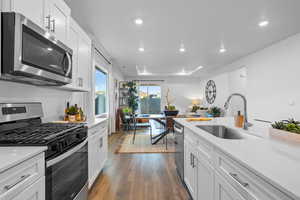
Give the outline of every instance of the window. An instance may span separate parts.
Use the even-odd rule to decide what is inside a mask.
[[[139,88],[139,96],[140,100],[139,103],[140,113],[143,114],[157,114],[161,113],[161,87],[156,85],[140,85]]]
[[[107,73],[106,73],[98,68],[99,67],[96,67],[95,74],[95,114],[96,116],[99,115],[106,113],[107,113]]]

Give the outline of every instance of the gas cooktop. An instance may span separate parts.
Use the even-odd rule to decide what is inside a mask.
[[[5,103],[7,104],[0,103],[0,146],[47,146],[48,148],[46,152],[46,159],[58,156],[59,155],[79,144],[87,138],[87,128],[84,124],[72,123],[42,123],[41,117],[43,116],[41,103]]]
[[[83,126],[82,124],[62,124],[48,123],[44,123],[46,124],[41,124],[37,125],[14,129],[0,132],[0,145],[3,144],[27,144],[31,145],[46,144],[61,137],[65,136],[69,132],[73,130]]]

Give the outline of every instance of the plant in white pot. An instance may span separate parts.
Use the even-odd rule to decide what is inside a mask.
[[[272,138],[286,142],[300,145],[300,122],[293,119],[288,119],[290,120],[284,120],[276,122],[275,122],[271,125],[272,127],[269,132],[271,138]]]

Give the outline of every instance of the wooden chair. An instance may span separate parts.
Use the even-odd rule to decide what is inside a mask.
[[[120,118],[122,123],[121,127],[122,125],[122,130],[125,131],[129,131],[130,127],[130,123],[129,121],[131,120],[126,119],[125,113],[124,113],[122,109],[119,110],[120,116]]]

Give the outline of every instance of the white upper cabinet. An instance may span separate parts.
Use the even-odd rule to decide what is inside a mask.
[[[64,1],[60,0],[48,0],[46,6],[46,15],[47,19],[46,22],[46,26],[52,33],[56,35],[57,39],[58,39],[64,42],[67,42],[69,28],[69,24],[71,12],[71,10]]]
[[[45,13],[46,14],[45,19],[46,19],[45,24],[46,28],[51,32],[56,35],[57,39],[63,42],[67,42],[69,27],[69,23],[71,12],[70,8],[69,8],[63,0],[46,0]]]
[[[69,22],[71,11],[67,4],[62,0],[2,0],[3,4],[3,11],[8,12],[15,12],[23,14],[25,16],[41,27],[47,30],[53,34],[56,35],[57,39],[65,43],[67,40],[69,28]]]
[[[25,16],[41,27],[44,27],[45,19],[46,15],[45,12],[46,0],[3,0],[3,11],[8,12],[15,12],[23,14]]]
[[[88,91],[90,88],[91,65],[91,55],[92,43],[90,38],[77,23],[72,19],[70,19],[70,26],[68,40],[68,45],[72,48],[73,52],[72,61],[73,67],[72,82],[71,87],[80,89]]]
[[[68,43],[69,47],[73,50],[72,61],[72,82],[70,85],[70,86],[77,87],[77,83],[78,65],[78,53],[79,37],[78,28],[76,22],[71,19],[70,22],[69,36]]]
[[[88,38],[82,37],[79,38],[78,57],[78,86],[88,90],[90,89],[90,84],[91,84],[90,80],[91,66],[91,42]]]

